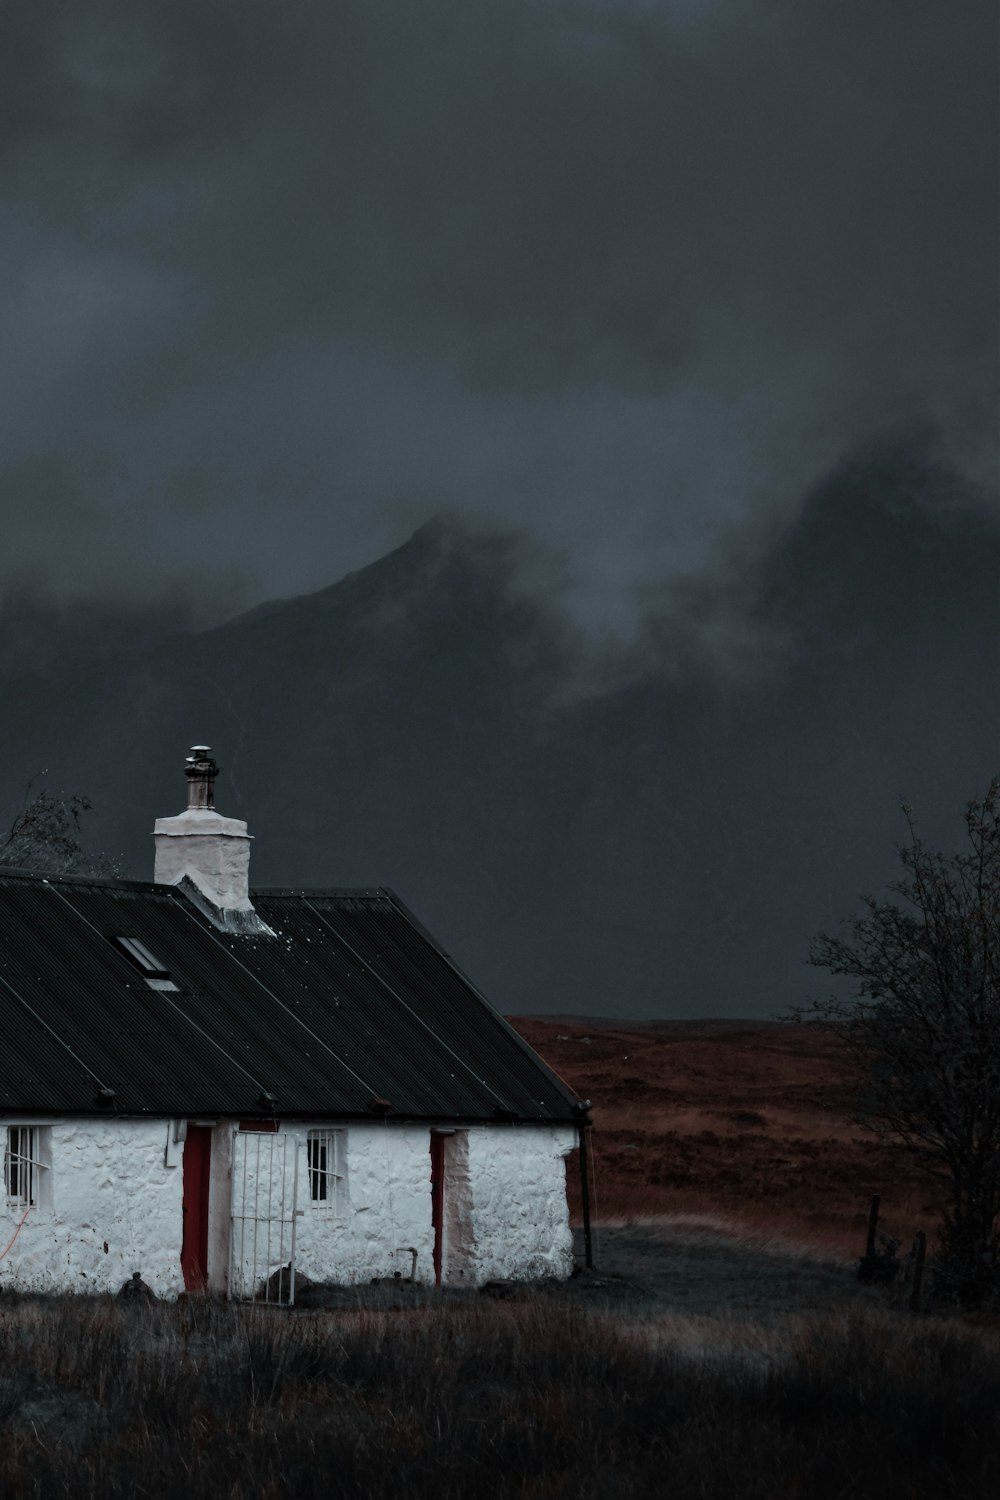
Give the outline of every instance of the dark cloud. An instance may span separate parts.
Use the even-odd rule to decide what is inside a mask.
[[[255,577],[262,593],[317,586],[386,549],[441,505],[530,526],[570,556],[575,606],[585,615],[627,622],[633,588],[699,563],[720,526],[754,512],[782,511],[860,438],[917,419],[934,421],[953,462],[983,477],[994,463],[997,338],[994,6],[974,0],[957,7],[916,0],[906,10],[862,0],[672,0],[437,0],[418,3],[72,3],[40,3],[7,16],[1,59],[6,461],[62,463],[68,486],[35,504],[59,587],[135,593],[135,577]],[[46,548],[24,538],[6,568],[46,567]],[[80,475],[98,463],[109,476],[97,510]],[[196,551],[184,518],[201,513]]]

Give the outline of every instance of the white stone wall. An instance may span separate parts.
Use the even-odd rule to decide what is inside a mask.
[[[471,1186],[472,1259],[476,1283],[496,1278],[527,1279],[570,1276],[573,1267],[572,1244],[566,1193],[565,1156],[578,1143],[572,1126],[495,1125],[468,1130],[469,1175]]]
[[[51,1174],[39,1193],[40,1205],[31,1208],[13,1247],[0,1263],[0,1285],[40,1291],[116,1292],[135,1270],[160,1296],[173,1297],[183,1290],[180,1260],[182,1225],[182,1170],[165,1166],[168,1121],[68,1120],[44,1125],[51,1147]],[[9,1242],[25,1210],[8,1204],[0,1181],[0,1254]],[[0,1119],[0,1149],[5,1141],[7,1120]]]
[[[171,1121],[90,1120],[49,1123],[52,1169],[41,1204],[31,1209],[14,1246],[0,1263],[0,1284],[31,1290],[116,1291],[136,1270],[160,1297],[176,1297],[183,1289],[181,1266],[183,1166],[180,1150],[165,1151],[172,1136]],[[576,1142],[572,1126],[496,1125],[455,1130],[446,1149],[444,1281],[474,1285],[495,1277],[567,1276],[573,1265],[565,1186],[565,1155]],[[307,1123],[281,1126],[298,1143],[299,1171],[296,1265],[311,1280],[359,1283],[377,1277],[410,1276],[415,1249],[417,1280],[433,1282],[429,1126],[366,1122],[347,1125],[346,1198],[340,1213],[310,1202],[306,1162]],[[209,1282],[214,1291],[224,1291],[227,1279],[233,1125],[222,1122],[214,1129],[209,1220]],[[0,1188],[0,1253],[7,1245],[24,1211],[7,1204]]]
[[[367,1282],[376,1277],[409,1276],[413,1260],[411,1249],[417,1249],[416,1279],[433,1282],[429,1136],[428,1127],[365,1122],[344,1127],[347,1133],[345,1212],[336,1216],[323,1206],[310,1204],[304,1162],[307,1126],[300,1129],[303,1144],[296,1253],[297,1269],[313,1280],[347,1283]]]
[[[457,1129],[446,1138],[443,1281],[476,1285],[493,1278],[531,1279],[544,1276],[565,1277],[572,1272],[572,1243],[566,1194],[565,1157],[577,1142],[572,1126],[483,1125]],[[347,1125],[346,1206],[340,1215],[310,1202],[305,1161],[306,1126],[282,1126],[300,1141],[299,1202],[296,1255],[297,1270],[314,1280],[357,1284],[377,1277],[410,1276],[415,1248],[417,1280],[433,1282],[433,1231],[431,1219],[430,1132],[428,1125],[362,1124]]]
[[[213,1128],[211,1150],[207,1248],[208,1254],[208,1285],[211,1292],[223,1294],[227,1292],[230,1269],[230,1249],[232,1202],[231,1181],[234,1129],[232,1122],[224,1121]]]

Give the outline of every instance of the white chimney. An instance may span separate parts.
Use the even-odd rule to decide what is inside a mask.
[[[156,819],[154,827],[155,854],[154,883],[185,886],[186,893],[215,926],[231,932],[270,934],[270,930],[258,917],[250,901],[248,878],[251,840],[244,821],[220,816],[214,808],[214,785],[219,769],[206,745],[193,746],[185,768],[188,785],[188,807],[179,816]]]

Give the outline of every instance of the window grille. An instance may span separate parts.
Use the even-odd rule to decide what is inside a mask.
[[[341,1130],[312,1130],[307,1135],[307,1170],[310,1203],[314,1207],[336,1213],[343,1211],[346,1200],[345,1132]]]
[[[38,1203],[39,1174],[45,1165],[39,1158],[39,1130],[34,1127],[7,1127],[4,1157],[4,1183],[8,1204],[27,1207]]]

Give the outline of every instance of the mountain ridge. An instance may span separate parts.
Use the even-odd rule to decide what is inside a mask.
[[[222,767],[218,793],[223,812],[246,818],[255,837],[252,879],[257,886],[392,886],[502,1011],[655,1017],[771,1013],[800,998],[813,977],[803,966],[809,937],[892,876],[900,792],[910,796],[930,842],[955,842],[961,809],[997,768],[1000,720],[990,684],[1000,668],[1000,530],[987,513],[972,531],[952,519],[959,482],[915,457],[880,455],[836,470],[765,549],[754,580],[741,580],[747,651],[766,639],[761,668],[743,674],[737,649],[717,673],[695,634],[715,607],[732,610],[732,584],[724,570],[702,582],[702,601],[693,616],[663,600],[659,615],[624,653],[621,673],[591,669],[584,637],[531,582],[530,543],[437,520],[367,567],[311,594],[266,603],[207,630],[168,633],[87,653],[83,635],[66,663],[0,674],[0,685],[19,708],[0,728],[0,771],[12,800],[35,771],[48,766],[47,786],[89,794],[100,813],[92,837],[139,878],[152,871],[151,822],[182,803],[184,747],[197,740],[213,744]]]

